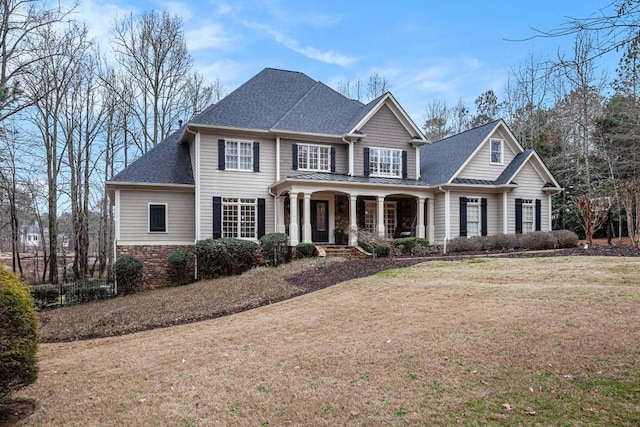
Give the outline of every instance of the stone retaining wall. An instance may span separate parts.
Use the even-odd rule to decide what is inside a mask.
[[[130,246],[117,246],[117,258],[127,255],[135,257],[143,262],[143,282],[141,288],[145,290],[161,288],[174,285],[170,280],[167,271],[167,267],[168,257],[174,252],[178,250],[183,250],[187,252],[188,260],[188,276],[193,280],[195,268],[194,261],[193,245],[132,245]]]

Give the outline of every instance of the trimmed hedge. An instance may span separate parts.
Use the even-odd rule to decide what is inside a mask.
[[[123,256],[117,259],[114,265],[114,271],[118,286],[118,290],[122,290],[126,294],[133,293],[141,286],[143,275],[143,263],[138,259],[129,255]]]
[[[426,256],[434,251],[429,247],[429,243],[428,239],[413,237],[406,237],[404,238],[400,238],[393,240],[392,245],[393,252],[395,256]]]
[[[242,273],[257,265],[256,254],[259,246],[256,242],[232,238],[210,239],[202,240],[197,242],[194,248],[194,252],[198,263],[198,277],[205,279]]]
[[[578,236],[573,232],[566,230],[555,230],[557,231],[546,232],[538,231],[522,234],[497,235],[466,238],[468,237],[457,237],[447,242],[447,252],[473,252],[497,250],[507,251],[516,249],[529,250],[544,250],[576,247],[578,240]]]
[[[0,399],[36,381],[38,371],[36,355],[38,343],[38,322],[35,312],[34,305],[27,286],[19,281],[17,276],[5,270],[3,266],[0,266],[0,326],[0,378]]]
[[[188,256],[186,251],[182,250],[177,250],[170,255],[167,260],[167,273],[172,283],[176,285],[183,285],[189,282],[188,271]]]
[[[267,266],[275,266],[288,262],[289,258],[288,235],[285,233],[270,233],[261,237],[260,240],[261,253]]]
[[[311,243],[299,243],[296,247],[296,254],[297,258],[308,258],[316,256],[315,247],[315,245]]]

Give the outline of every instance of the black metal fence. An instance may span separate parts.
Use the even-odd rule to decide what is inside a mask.
[[[34,285],[30,286],[31,292],[35,304],[39,309],[53,308],[84,303],[111,298],[115,295],[115,283],[103,278],[93,278],[82,281],[54,284],[48,284]]]

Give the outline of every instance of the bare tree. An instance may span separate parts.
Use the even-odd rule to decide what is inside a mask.
[[[453,129],[451,123],[451,117],[453,113],[446,104],[446,102],[438,100],[433,100],[426,105],[426,112],[424,116],[424,122],[422,127],[426,137],[433,142],[437,141],[453,134]]]
[[[609,211],[615,202],[615,197],[593,197],[590,195],[586,194],[572,197],[572,202],[577,212],[578,216],[579,222],[585,233],[587,242],[591,246],[593,243],[593,236],[607,220]]]
[[[180,98],[184,92],[187,80],[193,61],[187,49],[182,22],[178,15],[173,16],[165,12],[152,11],[145,13],[138,20],[131,15],[115,21],[113,44],[117,59],[127,76],[126,80],[134,92],[132,112],[136,122],[136,130],[141,136],[139,147],[143,153],[154,146],[170,133],[172,125],[183,119],[183,111],[179,108]]]
[[[187,79],[184,94],[184,103],[185,109],[183,116],[185,122],[204,110],[208,106],[213,102],[218,102],[223,95],[224,87],[218,78],[214,85],[205,85],[203,75],[194,71]]]
[[[389,91],[390,87],[387,77],[381,75],[377,72],[373,72],[369,77],[368,81],[367,90],[367,94],[368,102],[380,96]]]
[[[340,93],[346,97],[352,99],[362,102],[369,102],[382,95],[390,89],[390,85],[387,78],[377,72],[373,72],[369,76],[365,92],[364,84],[359,76],[353,83],[349,80],[339,82],[336,89]]]
[[[462,132],[470,129],[471,125],[471,118],[469,110],[462,99],[463,98],[459,98],[455,106],[451,108],[452,126],[452,131],[454,134]]]

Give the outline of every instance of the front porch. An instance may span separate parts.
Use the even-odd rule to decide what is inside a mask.
[[[292,186],[276,196],[276,231],[288,234],[290,246],[295,246],[299,243],[328,244],[357,246],[358,231],[365,230],[378,235],[384,239],[391,240],[395,238],[412,236],[434,240],[434,209],[433,196],[427,193],[416,191],[404,192],[379,190],[338,191],[325,188],[309,189],[298,189]]]

